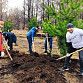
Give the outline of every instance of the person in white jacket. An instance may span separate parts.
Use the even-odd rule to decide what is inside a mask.
[[[68,51],[66,52],[70,53],[76,50],[83,48],[83,30],[78,28],[75,28],[73,24],[72,23],[68,23],[67,26],[66,40],[68,49]],[[80,74],[78,74],[83,76],[83,50],[81,50],[80,52],[79,50],[79,55],[80,69]],[[69,62],[72,55],[68,56],[70,57],[66,57],[64,65],[64,69],[63,67],[64,70],[69,70],[68,66],[69,68]]]

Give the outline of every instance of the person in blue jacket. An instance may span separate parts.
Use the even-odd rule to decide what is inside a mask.
[[[27,32],[27,38],[29,46],[29,51],[31,55],[33,53],[32,48],[32,44],[34,44],[34,38],[36,34],[36,33],[39,29],[38,25],[37,27],[33,27],[30,29],[31,30]]]
[[[46,33],[44,45],[45,46],[45,50],[44,53],[48,53],[47,49],[48,51],[48,43],[49,45],[49,50],[50,52],[49,53],[53,52],[52,51],[52,44],[53,40],[52,36],[51,36],[47,33]]]
[[[17,38],[15,34],[11,32],[3,32],[3,35],[5,39],[6,40],[8,45],[11,51],[13,48],[13,43],[15,43],[16,45]]]

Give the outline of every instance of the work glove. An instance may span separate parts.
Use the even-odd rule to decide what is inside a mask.
[[[3,52],[1,52],[1,57],[4,57],[5,53]]]
[[[3,43],[7,45],[7,41],[3,41]]]
[[[71,55],[68,53],[67,52],[66,57],[69,57]]]
[[[10,50],[10,47],[8,45],[8,50]]]

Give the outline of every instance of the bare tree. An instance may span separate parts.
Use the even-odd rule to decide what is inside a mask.
[[[43,1],[43,21],[44,19],[44,3],[45,5],[44,0]]]
[[[23,10],[18,10],[20,9],[16,8],[13,10],[12,9],[9,11],[8,20],[13,22],[15,30],[16,29],[23,29],[24,16],[23,15]]]
[[[47,0],[48,5],[49,7],[50,3],[49,0]],[[49,19],[49,13],[48,15],[48,21]]]
[[[7,14],[7,0],[0,0],[0,20],[4,20]],[[4,15],[5,15],[5,16],[4,17]]]
[[[2,20],[2,0],[0,0],[0,20]]]
[[[31,19],[33,16],[33,10],[34,4],[34,0],[32,0],[31,7]]]
[[[26,1],[24,0],[24,7],[23,5],[24,11],[24,19],[23,30],[25,27],[25,7]]]
[[[28,0],[28,22],[30,19],[31,12],[30,14],[31,10],[31,1],[33,0]]]

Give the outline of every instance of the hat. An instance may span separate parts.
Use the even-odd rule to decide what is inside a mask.
[[[67,28],[73,28],[74,27],[72,23],[68,23],[67,26]]]
[[[7,33],[5,32],[1,33],[4,35],[2,36],[7,36]]]

